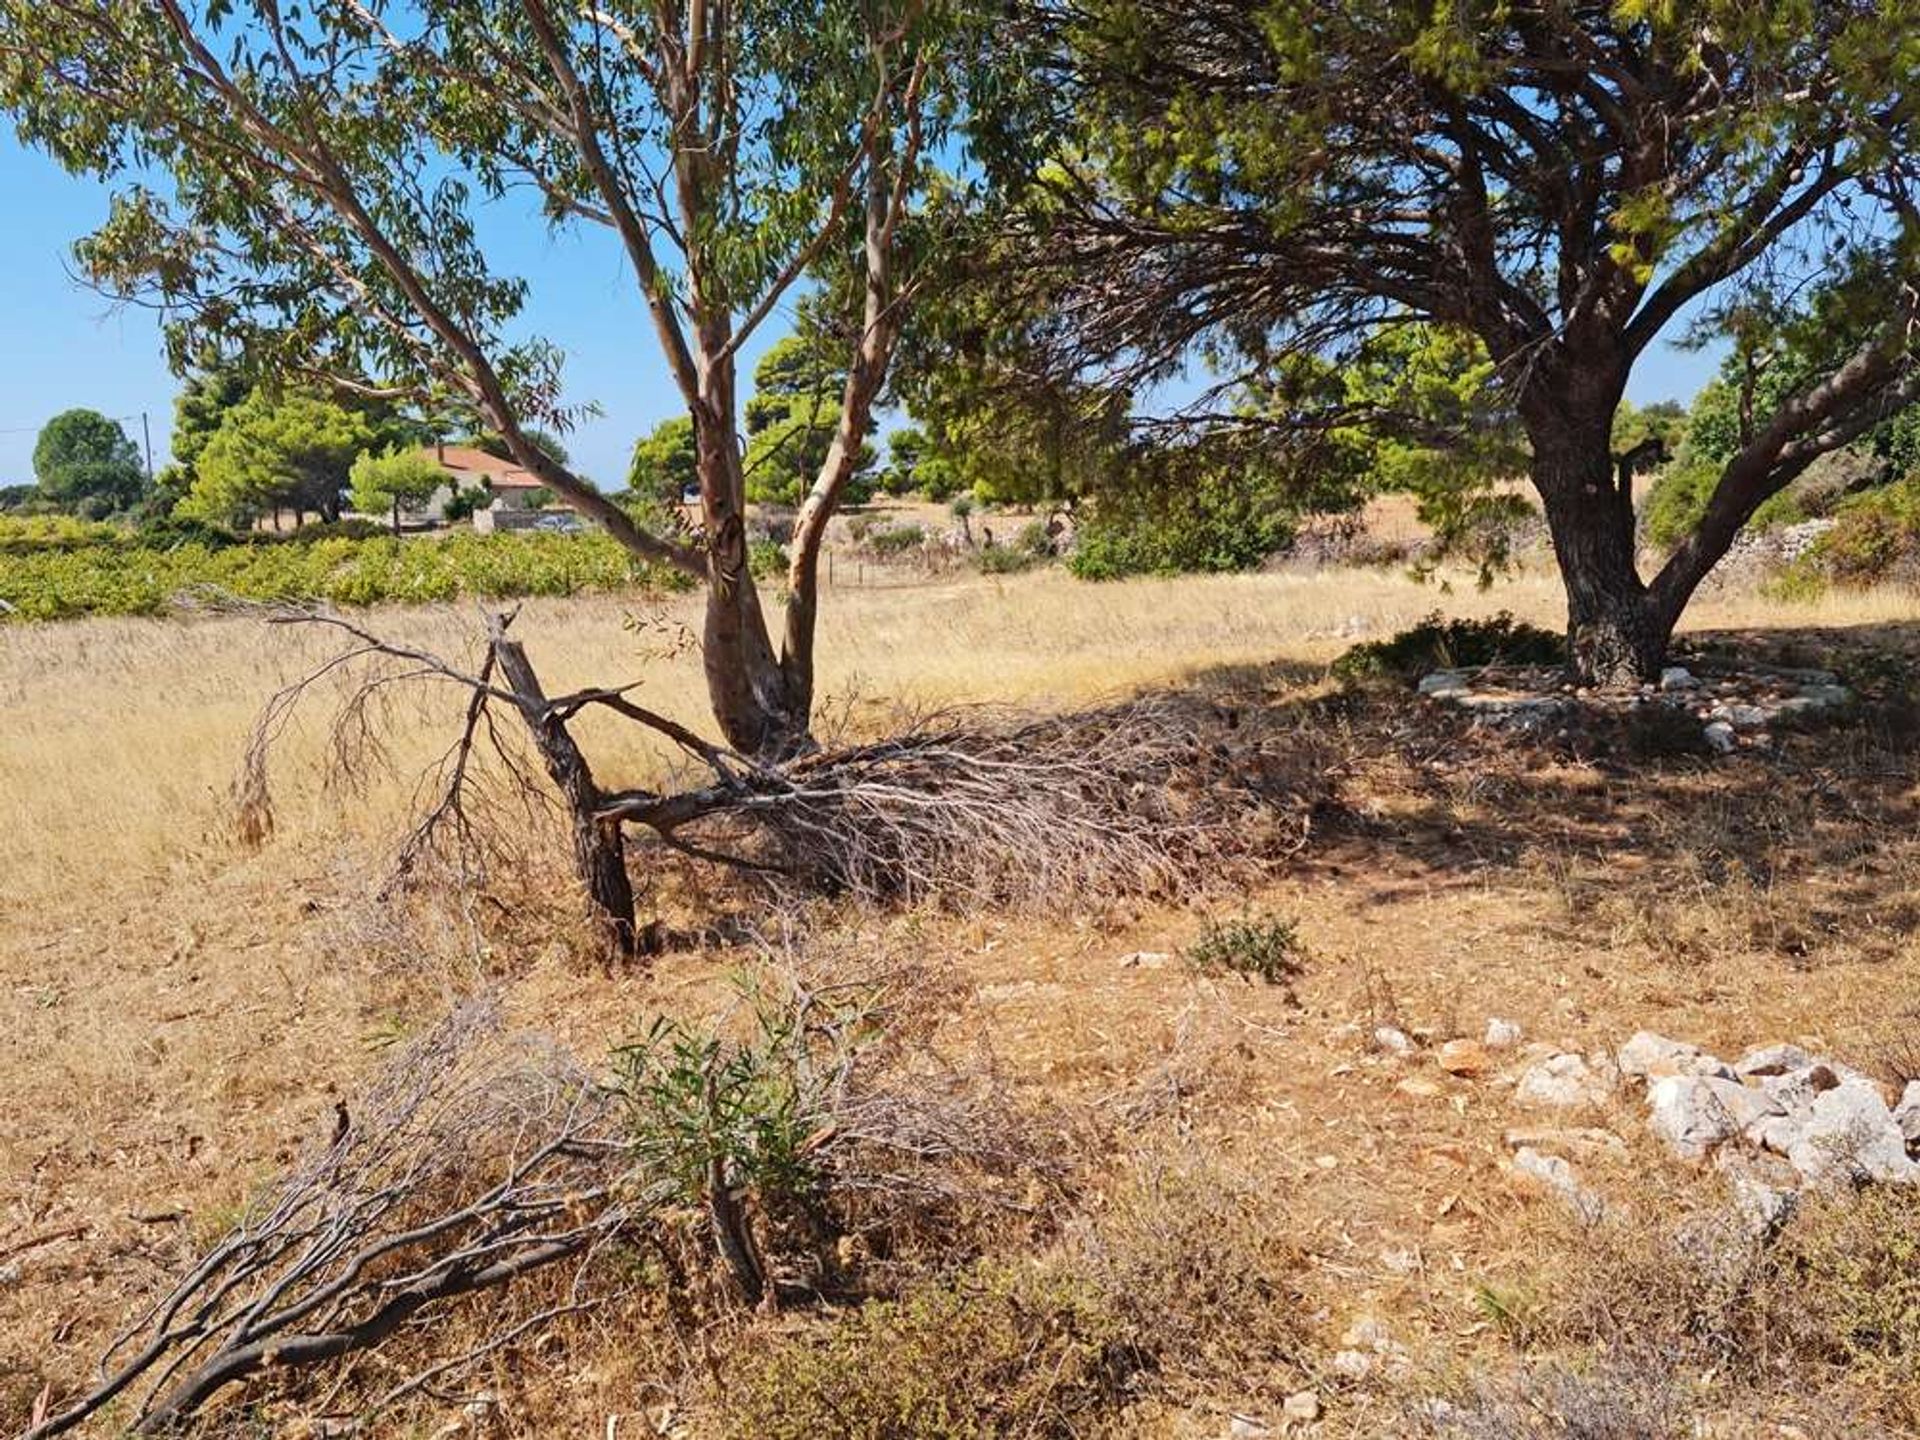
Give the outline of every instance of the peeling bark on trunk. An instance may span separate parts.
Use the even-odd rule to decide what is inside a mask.
[[[596,817],[603,799],[585,759],[563,722],[550,713],[545,692],[520,643],[506,639],[504,629],[495,621],[491,643],[502,676],[510,688],[549,775],[561,793],[569,813],[576,870],[587,894],[591,917],[610,955],[630,959],[640,948],[634,914],[634,896],[625,865],[624,841],[618,821],[604,821]]]
[[[795,695],[777,656],[749,565],[745,520],[745,485],[733,433],[714,421],[695,421],[703,523],[706,531],[707,589],[702,650],[711,707],[727,743],[741,754],[778,760],[808,747],[811,689]],[[709,397],[708,415],[729,417],[733,412],[730,375],[713,383],[726,389]]]

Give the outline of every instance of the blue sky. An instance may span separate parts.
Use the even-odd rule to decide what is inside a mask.
[[[61,410],[82,405],[116,417],[138,444],[142,411],[149,418],[156,465],[165,463],[177,382],[168,372],[155,316],[138,310],[117,310],[68,276],[69,247],[105,217],[108,191],[95,181],[69,176],[50,160],[0,131],[0,193],[8,223],[0,226],[0,419],[0,485],[31,481],[31,453],[39,427]],[[569,402],[597,401],[605,413],[584,423],[568,441],[577,467],[609,489],[623,485],[632,441],[680,408],[628,269],[609,235],[550,232],[529,209],[524,215],[503,213],[492,226],[497,263],[530,279],[529,326],[566,350]],[[1637,401],[1691,397],[1712,371],[1713,357],[1656,347],[1637,367],[1629,393]],[[744,355],[746,371],[785,327],[769,323]]]
[[[113,310],[99,295],[72,281],[67,270],[70,246],[104,219],[109,191],[96,181],[70,176],[52,161],[0,131],[0,193],[8,223],[0,226],[0,408],[0,484],[31,481],[31,454],[39,426],[61,410],[81,405],[114,416],[138,443],[142,410],[150,419],[156,464],[165,464],[177,382],[168,372],[156,316],[134,309]],[[679,409],[679,397],[660,360],[648,315],[612,237],[572,230],[554,235],[533,213],[521,215],[510,202],[489,224],[497,264],[531,279],[528,326],[566,349],[569,401],[597,401],[606,413],[584,423],[566,442],[581,470],[610,489],[623,485],[633,440]],[[747,371],[784,328],[777,316],[743,352]]]

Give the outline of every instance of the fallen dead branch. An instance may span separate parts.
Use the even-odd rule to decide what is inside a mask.
[[[241,1222],[107,1345],[95,1386],[41,1410],[23,1440],[42,1440],[107,1416],[133,1434],[165,1433],[234,1413],[219,1402],[244,1385],[250,1414],[274,1405],[333,1434],[366,1430],[411,1396],[443,1398],[442,1385],[544,1328],[656,1286],[683,1308],[814,1297],[844,1279],[839,1242],[856,1237],[894,1255],[905,1237],[934,1235],[951,1250],[957,1216],[1014,1211],[1053,1167],[986,1066],[941,1063],[921,1044],[894,1044],[891,1019],[898,976],[819,985],[782,966],[777,981],[743,989],[744,1027],[737,1007],[706,1023],[659,1020],[597,1076],[543,1040],[504,1033],[493,1005],[472,1001],[413,1043],[363,1097],[339,1107],[332,1135],[251,1206]],[[447,1324],[456,1303],[484,1296],[474,1324]],[[716,1291],[704,1278],[722,1267],[732,1282]],[[345,1363],[376,1350],[378,1365]],[[324,1387],[308,1379],[332,1364]],[[661,1263],[635,1266],[638,1251]]]
[[[636,1227],[653,1199],[630,1175],[606,1095],[558,1051],[501,1035],[491,1007],[473,1003],[416,1042],[348,1117],[336,1136],[252,1207],[246,1218],[175,1286],[114,1340],[102,1358],[100,1383],[27,1431],[28,1440],[60,1434],[119,1401],[118,1418],[136,1433],[162,1433],[196,1414],[230,1387],[269,1372],[279,1377],[379,1345],[464,1296],[497,1291],[537,1271],[570,1263],[575,1273],[563,1299],[520,1322],[523,1327],[600,1301],[588,1285],[590,1260],[601,1248]],[[361,1422],[436,1377],[468,1366],[502,1342],[497,1333],[468,1350],[436,1360],[355,1412]]]
[[[1052,718],[973,706],[920,716],[888,739],[823,748],[775,763],[740,755],[637,703],[634,684],[547,696],[522,645],[507,637],[513,614],[489,616],[484,659],[472,669],[381,638],[357,622],[326,611],[276,611],[273,622],[328,627],[344,637],[345,649],[269,701],[252,733],[236,787],[244,835],[257,838],[272,828],[267,757],[295,707],[325,676],[355,676],[332,729],[335,768],[353,769],[378,747],[374,703],[396,684],[449,683],[466,691],[465,723],[427,783],[431,798],[399,851],[398,877],[405,880],[435,856],[458,883],[475,884],[514,817],[557,800],[570,828],[576,873],[609,949],[623,954],[647,947],[649,930],[636,924],[626,842],[631,830],[665,858],[717,865],[776,887],[911,903],[1061,906],[1122,895],[1180,896],[1217,882],[1237,862],[1304,839],[1303,807],[1264,788],[1256,766],[1204,731],[1201,708],[1148,700]],[[610,712],[660,737],[681,757],[674,787],[604,790],[568,726],[589,708]],[[537,783],[522,747],[499,730],[495,710],[513,711],[552,785]],[[476,764],[482,748],[497,765]]]

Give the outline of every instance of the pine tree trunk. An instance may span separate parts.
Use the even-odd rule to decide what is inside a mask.
[[[1542,498],[1567,596],[1569,669],[1577,684],[1600,686],[1632,685],[1657,679],[1666,655],[1674,619],[1662,615],[1637,572],[1632,507],[1619,490],[1608,439],[1609,423],[1598,421],[1553,435],[1534,434],[1532,479]]]

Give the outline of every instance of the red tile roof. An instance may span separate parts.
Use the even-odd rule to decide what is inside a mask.
[[[472,446],[448,445],[422,447],[421,453],[447,470],[452,482],[471,484],[489,479],[494,490],[529,489],[540,488],[545,484],[531,471]]]

